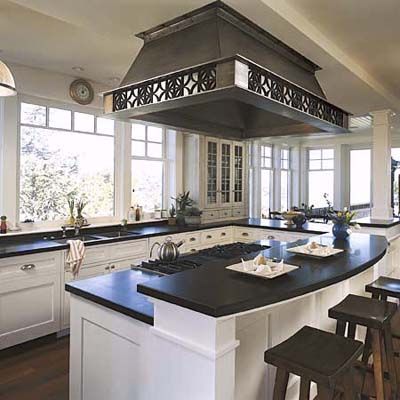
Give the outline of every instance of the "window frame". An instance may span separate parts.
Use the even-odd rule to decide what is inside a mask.
[[[292,185],[291,162],[291,148],[289,147],[282,147],[280,150],[280,203],[280,207],[282,211],[284,211],[282,207],[282,171],[288,172],[287,173],[287,200],[286,198],[287,204],[287,209],[290,209],[292,204],[291,205],[292,201],[291,194],[292,196]],[[283,161],[287,161],[287,166],[286,169],[283,165]],[[287,158],[283,157],[284,152],[287,152]]]
[[[38,129],[43,129],[51,131],[70,132],[95,136],[113,138],[114,147],[113,162],[113,178],[114,184],[113,207],[113,215],[109,216],[88,217],[88,222],[92,224],[95,223],[114,223],[119,220],[118,215],[120,214],[119,205],[117,201],[117,195],[119,188],[119,182],[117,170],[118,166],[117,145],[117,123],[115,122],[113,135],[101,133],[97,133],[97,118],[105,118],[99,109],[90,107],[64,103],[61,102],[38,98],[32,96],[18,95],[17,108],[17,152],[16,175],[17,179],[16,186],[17,191],[15,196],[16,198],[15,211],[16,221],[25,231],[26,227],[21,219],[20,202],[21,178],[21,135],[22,127],[28,127]],[[41,125],[25,123],[21,122],[21,110],[23,102],[43,107],[46,107],[46,121],[45,125]],[[66,110],[71,112],[71,129],[59,128],[52,128],[49,123],[50,108]],[[94,117],[94,131],[90,132],[77,130],[74,129],[74,112],[93,115]],[[35,227],[40,229],[58,227],[64,223],[66,219],[60,219],[49,221],[34,221]]]
[[[332,185],[333,195],[331,200],[332,204],[334,202],[335,192],[335,163],[336,151],[335,146],[326,146],[306,147],[306,168],[307,176],[306,193],[307,202],[310,206],[310,172],[332,171],[333,175],[333,180]],[[310,152],[314,150],[321,150],[321,158],[317,159],[312,159],[321,161],[321,169],[310,169]],[[333,168],[322,168],[323,160],[333,160]],[[329,158],[323,159],[323,150],[333,150],[333,158]],[[315,207],[318,208],[320,207]]]
[[[168,203],[167,183],[167,178],[166,173],[168,160],[167,155],[167,127],[161,125],[143,122],[141,121],[135,121],[129,124],[130,145],[130,165],[132,166],[132,160],[147,161],[157,161],[162,162],[162,193],[161,210],[166,208]],[[162,132],[162,141],[160,142],[148,141],[148,127],[154,127],[161,128]],[[148,156],[148,143],[161,144],[162,148],[162,157],[154,157]],[[145,128],[145,140],[133,139],[132,135],[133,125],[143,125]],[[132,155],[132,146],[135,141],[145,143],[145,156]],[[133,174],[131,171],[130,196],[130,202],[133,203],[132,198],[132,182]]]
[[[264,170],[269,171],[270,177],[269,203],[269,209],[273,210],[274,206],[274,189],[275,185],[274,178],[274,145],[270,144],[261,143],[259,148],[260,160],[260,195],[259,199],[260,203],[260,217],[262,217],[262,176],[262,171]],[[264,155],[264,149],[269,147],[270,151],[270,157]],[[270,166],[266,166],[265,160],[270,160]]]

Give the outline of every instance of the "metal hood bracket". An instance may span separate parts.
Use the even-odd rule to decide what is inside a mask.
[[[184,130],[239,139],[280,135],[307,134],[321,132],[342,133],[348,131],[349,113],[327,102],[314,74],[318,67],[223,3],[218,1],[139,35],[145,40],[145,44],[124,80],[124,86],[104,94],[104,110],[110,117],[123,120],[136,119],[165,125]],[[158,62],[154,68],[149,65],[155,62],[158,50]],[[193,48],[194,37],[199,45]],[[204,43],[201,38],[202,31],[205,35]],[[190,61],[203,61],[194,65]],[[215,37],[220,40],[215,46]],[[161,55],[165,54],[165,64]],[[241,51],[232,55],[232,51]],[[183,54],[178,49],[184,49]]]

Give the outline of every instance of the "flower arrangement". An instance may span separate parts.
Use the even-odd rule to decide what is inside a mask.
[[[334,210],[332,204],[329,199],[327,193],[324,193],[324,197],[328,205],[327,209],[327,213],[329,217],[333,222],[333,227],[332,231],[335,237],[339,239],[345,239],[350,235],[351,231],[351,227],[358,231],[360,228],[359,224],[353,220],[357,213],[353,211],[349,211],[347,207],[343,208],[343,210]]]

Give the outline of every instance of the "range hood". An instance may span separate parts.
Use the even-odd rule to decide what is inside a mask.
[[[318,66],[221,1],[216,1],[137,35],[144,44],[118,89],[103,93],[104,113],[113,119],[140,120],[165,125],[182,130],[238,139],[273,136],[277,135],[308,134],[320,132],[341,133],[348,132],[349,113],[328,102],[315,76]]]

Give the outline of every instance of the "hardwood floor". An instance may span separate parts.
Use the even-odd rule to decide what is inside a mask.
[[[52,336],[10,349],[4,350],[0,352],[0,400],[68,400],[69,344],[69,337],[58,339]]]

